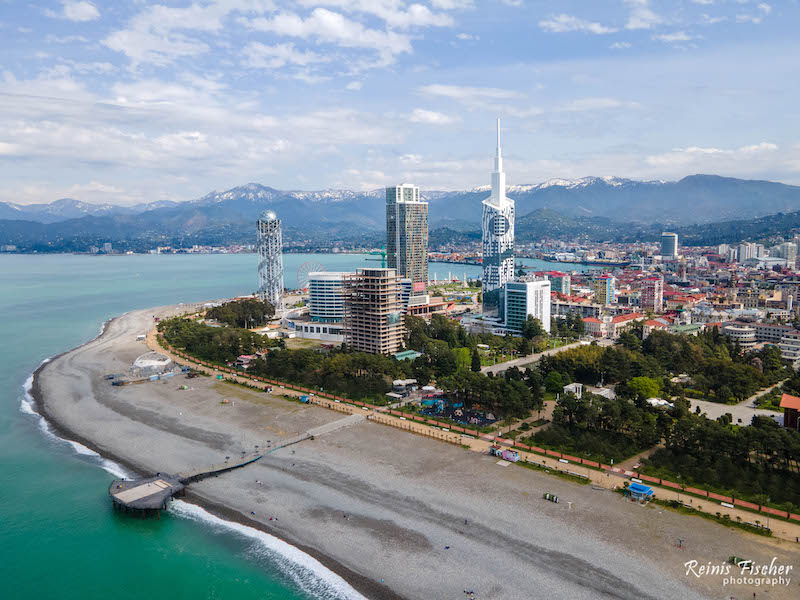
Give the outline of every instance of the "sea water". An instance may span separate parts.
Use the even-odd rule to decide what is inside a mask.
[[[79,345],[98,335],[108,319],[134,309],[228,297],[254,292],[257,285],[256,255],[136,255],[130,256],[0,255],[0,598],[19,600],[170,599],[345,599],[362,597],[344,581],[311,557],[272,536],[239,524],[226,522],[193,505],[178,500],[161,520],[139,520],[113,511],[105,490],[112,479],[126,475],[124,468],[76,442],[62,439],[36,411],[30,397],[31,373],[48,358]],[[288,254],[284,256],[286,287],[297,287],[297,273],[304,263],[320,264],[331,272],[379,265],[366,255],[314,255]],[[480,267],[431,263],[431,274],[478,277]],[[554,266],[540,261],[524,261],[543,270]]]

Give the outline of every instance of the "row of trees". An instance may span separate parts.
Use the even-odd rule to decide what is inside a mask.
[[[782,427],[769,417],[754,416],[751,426],[743,427],[735,426],[723,417],[715,421],[687,412],[670,427],[665,436],[665,448],[655,451],[646,462],[645,473],[651,473],[686,483],[696,482],[714,486],[737,497],[765,504],[769,501],[779,504],[790,503],[795,507],[800,506],[800,433]]]
[[[556,448],[602,462],[609,463],[637,453],[657,443],[672,421],[671,417],[640,402],[635,402],[622,398],[610,399],[585,392],[580,399],[573,393],[562,393],[554,409],[551,427],[538,431],[526,441],[535,445]]]
[[[228,363],[233,361],[242,354],[252,354],[270,347],[280,347],[284,345],[283,340],[270,340],[260,335],[241,328],[217,327],[212,327],[193,320],[181,318],[174,318],[160,321],[158,329],[172,346],[182,348],[192,355],[203,360],[221,363]]]
[[[544,373],[558,372],[565,383],[576,381],[592,384],[602,381],[621,384],[622,392],[626,394],[626,384],[635,378],[646,377],[656,381],[660,390],[670,395],[680,395],[693,389],[699,395],[721,402],[742,401],[760,389],[787,377],[792,372],[783,364],[778,348],[768,347],[756,352],[742,354],[727,336],[721,335],[715,328],[696,337],[675,335],[654,330],[643,342],[631,334],[623,335],[619,346],[603,348],[593,344],[576,348],[547,357],[543,357],[539,364]],[[691,379],[691,387],[670,381],[673,374],[687,373]]]
[[[256,299],[245,299],[243,300],[228,302],[216,307],[213,307],[206,312],[206,317],[227,325],[231,327],[250,328],[261,325],[265,325],[268,320],[274,316],[275,312],[274,306],[269,302]]]

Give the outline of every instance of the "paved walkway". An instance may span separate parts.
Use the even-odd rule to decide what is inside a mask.
[[[642,459],[646,459],[654,452],[658,449],[664,447],[663,443],[660,443],[648,449],[627,459],[616,466],[624,470],[633,470],[633,468],[640,464]]]
[[[729,412],[733,417],[733,422],[736,424],[749,425],[754,415],[767,416],[774,419],[781,424],[783,423],[783,417],[782,413],[753,407],[754,403],[757,399],[771,391],[782,384],[786,380],[783,380],[770,387],[761,390],[738,404],[732,405],[694,399],[690,399],[691,410],[695,411],[696,407],[700,407],[701,412],[705,413],[709,419],[715,419]]]
[[[489,366],[482,367],[481,372],[486,374],[491,373],[497,374],[513,367],[519,367],[528,366],[537,362],[544,356],[552,355],[573,348],[586,344],[586,342],[577,342],[556,348],[548,350],[541,353],[529,355],[519,358]]]

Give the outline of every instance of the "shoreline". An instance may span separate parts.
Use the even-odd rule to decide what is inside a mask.
[[[209,513],[223,520],[240,524],[257,530],[272,536],[294,547],[315,559],[326,568],[343,579],[358,592],[368,598],[376,600],[405,600],[405,598],[377,582],[346,567],[331,557],[315,549],[281,535],[278,531],[250,518],[241,512],[205,498],[188,487],[182,501],[198,506]],[[55,360],[102,338],[112,323],[124,316],[124,314],[104,321],[99,335],[76,347],[57,354],[47,359],[33,372],[30,393],[37,413],[52,429],[54,434],[62,440],[76,442],[88,448],[103,458],[111,461],[139,476],[148,476],[148,469],[132,460],[97,446],[94,442],[68,427],[52,415],[47,406],[40,384],[40,376],[43,369]],[[180,518],[173,514],[172,518]]]
[[[532,588],[550,598],[714,598],[730,592],[708,582],[687,580],[682,572],[683,554],[675,554],[664,542],[691,529],[700,558],[715,559],[736,550],[738,555],[786,554],[788,548],[771,548],[710,523],[686,522],[687,517],[655,510],[630,508],[613,497],[522,468],[499,469],[491,458],[368,421],[319,436],[314,441],[271,453],[246,473],[233,473],[191,485],[186,500],[220,519],[266,533],[308,555],[366,597],[380,600],[457,598],[463,588],[478,589],[481,600],[529,598]],[[100,375],[120,371],[147,348],[133,340],[143,327],[152,327],[152,315],[187,310],[189,304],[138,310],[107,320],[98,336],[73,349],[53,356],[34,371],[29,393],[35,408],[57,436],[83,445],[99,455],[139,474],[176,468],[274,439],[341,419],[341,415],[320,407],[305,407],[207,378],[192,381],[190,392],[177,392],[174,385],[147,384],[113,389]],[[576,502],[576,510],[539,501],[544,490]],[[221,398],[235,399],[235,407],[220,408]],[[277,527],[266,521],[268,515],[281,516]]]

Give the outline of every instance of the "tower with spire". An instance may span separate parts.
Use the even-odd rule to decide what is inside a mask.
[[[482,258],[483,269],[482,284],[483,314],[488,317],[504,319],[502,296],[503,286],[514,279],[515,214],[515,202],[506,196],[505,174],[503,170],[500,140],[500,119],[497,118],[497,140],[496,155],[494,159],[494,170],[491,176],[491,196],[482,202]]]

